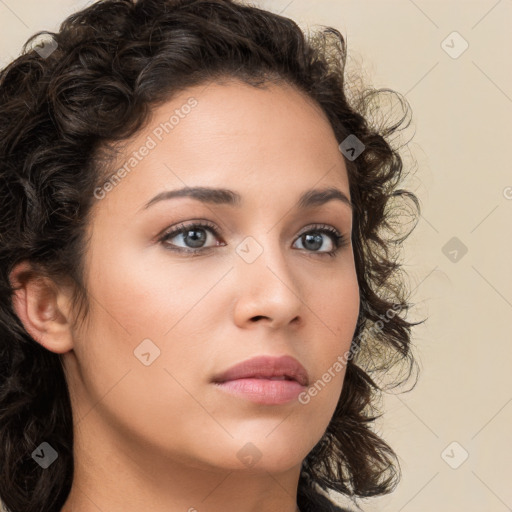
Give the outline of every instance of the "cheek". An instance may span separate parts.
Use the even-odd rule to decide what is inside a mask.
[[[206,269],[199,272],[181,272],[179,266],[154,262],[150,264],[139,255],[124,251],[117,254],[97,252],[92,262],[88,286],[91,304],[89,321],[77,339],[76,353],[89,402],[97,405],[97,411],[102,411],[117,428],[127,429],[161,443],[171,429],[179,441],[185,443],[186,432],[171,426],[176,417],[187,416],[200,428],[212,428],[203,410],[186,390],[194,388],[203,377],[201,361],[208,360],[209,343],[204,343],[214,328],[213,321],[221,318],[214,312],[216,295],[205,295],[225,272],[218,268],[213,274]],[[146,353],[151,363],[147,366],[142,362]],[[87,414],[90,404],[79,415]]]
[[[322,402],[322,407],[333,412],[341,392],[346,369],[346,363],[358,320],[360,304],[360,293],[355,270],[331,280],[329,285],[325,287],[324,293],[310,293],[308,302],[311,312],[312,321],[317,324],[315,337],[316,343],[315,351],[317,355],[315,369],[307,396],[304,397],[305,402],[312,401]]]
[[[325,336],[326,346],[333,350],[335,350],[349,346],[356,328],[360,305],[360,292],[355,269],[348,267],[347,271],[333,276],[329,279],[324,280],[324,286],[312,288],[307,294],[307,303],[311,311],[312,319],[319,322],[321,331]]]
[[[200,264],[191,265],[184,262],[174,262],[157,248],[148,249],[152,254],[141,256],[141,249],[130,251],[125,243],[125,250],[117,252],[97,251],[90,266],[91,270],[88,286],[91,294],[91,314],[87,332],[79,337],[85,341],[76,349],[82,365],[89,369],[89,378],[93,380],[98,393],[111,387],[126,371],[131,370],[130,380],[137,378],[135,374],[142,372],[141,388],[156,389],[160,386],[174,388],[178,386],[169,373],[186,386],[191,386],[192,376],[198,376],[199,362],[214,356],[215,345],[207,342],[216,330],[215,325],[224,320],[225,310],[219,304],[219,295],[222,291],[222,280],[230,265],[211,265],[205,260]],[[144,358],[153,362],[146,366],[142,362]]]
[[[165,249],[158,247],[138,248],[130,249],[128,242],[123,242],[123,251],[100,254],[91,263],[92,272],[89,287],[91,293],[111,316],[107,321],[117,330],[121,329],[126,337],[127,332],[134,339],[154,336],[159,339],[167,337],[175,326],[203,301],[209,290],[215,287],[225,273],[229,269],[229,265],[212,265],[205,259],[199,264],[179,259],[175,256],[165,254]]]

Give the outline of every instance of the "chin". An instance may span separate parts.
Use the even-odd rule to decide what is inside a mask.
[[[244,438],[244,440],[235,441],[220,454],[215,459],[217,466],[221,466],[227,470],[234,471],[245,471],[256,474],[263,473],[282,473],[301,466],[303,460],[308,454],[314,445],[304,445],[291,437],[288,437],[287,442],[280,436],[275,436],[271,435],[265,439],[264,435],[257,439]]]

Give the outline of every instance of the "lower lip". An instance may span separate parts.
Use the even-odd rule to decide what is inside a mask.
[[[217,386],[228,393],[245,398],[255,403],[262,404],[277,405],[287,403],[297,399],[298,395],[307,388],[294,380],[278,380],[247,378],[223,382],[221,383],[216,383]]]

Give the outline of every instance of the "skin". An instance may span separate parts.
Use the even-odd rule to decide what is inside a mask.
[[[95,203],[88,232],[90,240],[86,258],[86,284],[91,303],[90,315],[81,327],[71,324],[70,289],[44,279],[28,281],[15,296],[15,309],[31,336],[49,350],[61,354],[73,405],[75,470],[73,486],[63,512],[136,512],[195,512],[294,512],[301,463],[322,436],[334,412],[346,374],[343,368],[306,406],[296,400],[283,405],[262,405],[224,393],[211,383],[213,377],[233,365],[257,355],[292,355],[305,366],[312,384],[350,347],[359,311],[359,292],[351,242],[352,212],[348,205],[336,200],[302,211],[293,207],[302,193],[311,188],[336,187],[350,197],[347,171],[330,123],[317,105],[289,85],[273,84],[260,89],[234,81],[190,88],[154,110],[148,125],[126,143],[111,169],[119,169],[157,127],[193,96],[198,103],[115,188]],[[187,186],[227,187],[242,195],[242,207],[210,204],[184,197],[161,201],[144,210],[144,205],[158,193]],[[169,227],[202,219],[216,225],[219,237],[205,228],[207,250],[198,256],[171,251],[168,246],[188,247],[181,234],[161,243],[156,238]],[[334,227],[348,240],[334,258],[324,254],[335,247],[333,237],[323,233],[321,249],[311,249],[300,235],[316,223]],[[250,235],[264,251],[250,264],[237,254],[236,247]],[[147,367],[133,353],[147,337],[159,348],[161,354]],[[258,461],[252,466],[242,463],[237,454],[249,442]],[[26,262],[13,270],[12,279],[26,266]]]

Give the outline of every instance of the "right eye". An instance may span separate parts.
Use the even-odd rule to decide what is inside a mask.
[[[195,223],[183,223],[166,232],[159,240],[165,248],[179,252],[196,253],[222,244],[217,243],[209,247],[203,246],[209,239],[207,232],[213,233],[213,238],[219,238],[216,226],[208,222],[200,223]],[[181,239],[184,245],[178,245],[168,242],[173,239]]]

